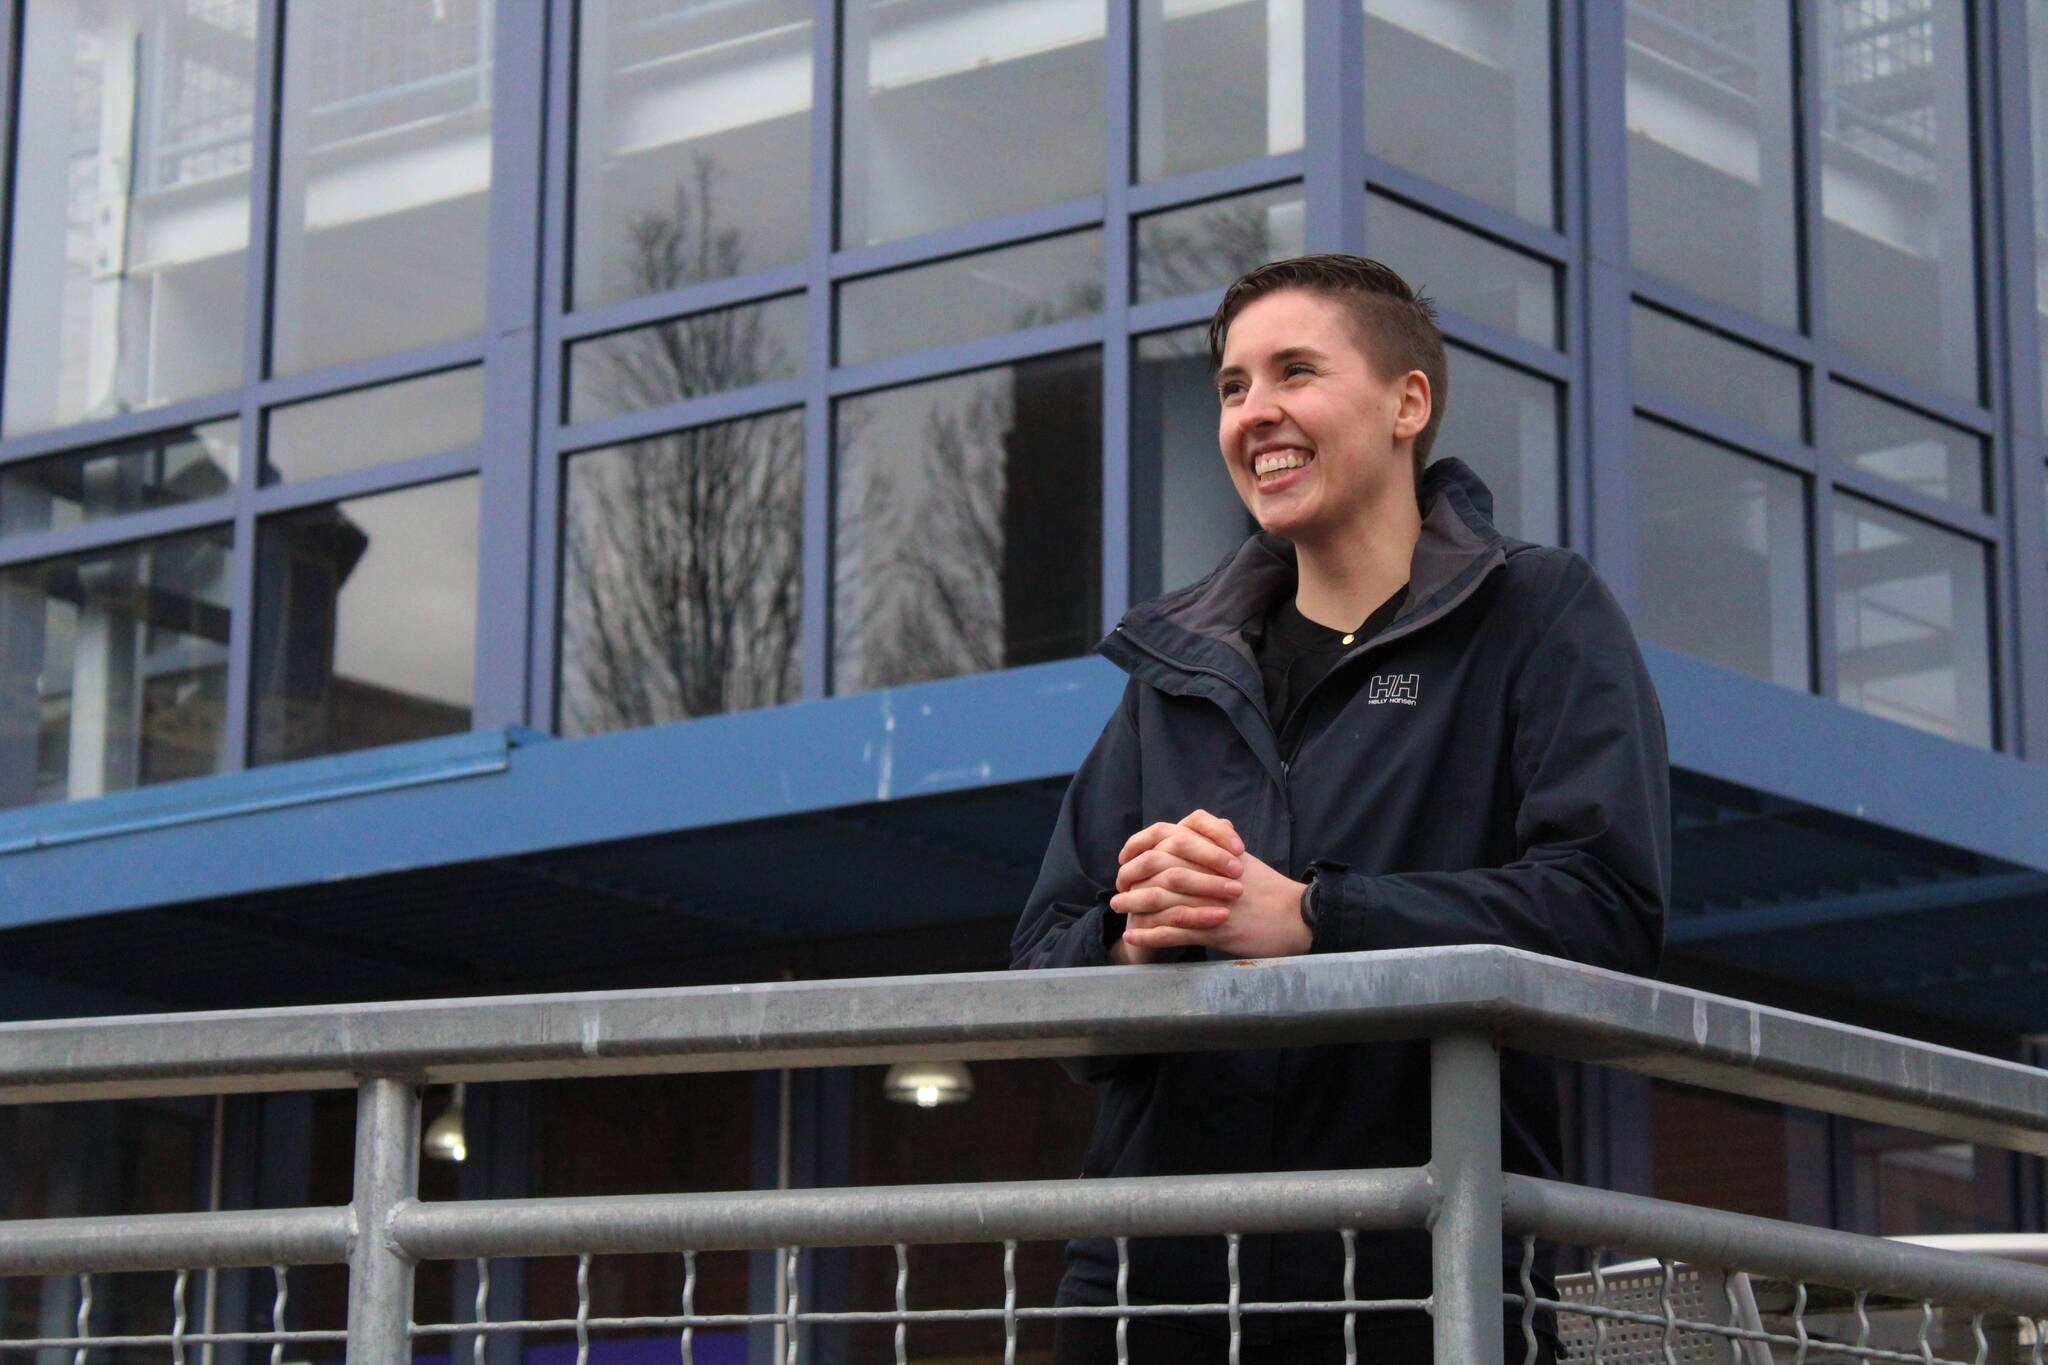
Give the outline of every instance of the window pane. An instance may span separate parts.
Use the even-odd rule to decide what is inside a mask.
[[[74,526],[87,521],[222,495],[231,489],[238,463],[238,424],[233,420],[180,430],[143,441],[0,467],[0,538]]]
[[[1436,217],[1372,193],[1366,202],[1366,228],[1369,253],[1393,267],[1411,286],[1428,293],[1440,304],[1549,348],[1558,345],[1556,270],[1550,265],[1460,229]]]
[[[802,373],[806,346],[806,310],[803,295],[792,295],[734,308],[712,311],[577,343],[569,349],[570,421],[581,422],[796,376]]]
[[[1292,185],[1197,205],[1144,218],[1137,223],[1135,297],[1141,302],[1226,286],[1259,264],[1304,253],[1304,205],[1300,186]]]
[[[259,763],[345,751],[462,731],[470,728],[477,583],[477,486],[472,477],[270,517],[260,525],[252,761]]]
[[[792,701],[799,693],[803,417],[792,411],[683,431],[577,456],[568,463],[563,531],[559,720],[565,734],[587,734]]]
[[[749,0],[707,6],[695,0],[585,0],[580,9],[573,285],[574,307],[582,308],[801,260],[806,252],[812,71],[810,5],[803,0]]]
[[[1431,456],[1456,456],[1470,465],[1494,494],[1494,523],[1507,535],[1551,545],[1560,542],[1560,466],[1558,392],[1554,384],[1456,346],[1448,347],[1448,397]]]
[[[1365,0],[1365,119],[1368,148],[1373,155],[1543,226],[1554,223],[1551,6],[1522,0],[1465,0],[1459,4],[1418,3],[1414,0]]]
[[[1295,151],[1303,144],[1304,0],[1141,0],[1138,11],[1138,179],[1151,181],[1257,157]]]
[[[1973,398],[1979,394],[1971,124],[1969,105],[1967,7],[1924,0],[1899,0],[1891,5],[1838,6],[1835,21],[1821,26],[1824,251],[1829,335],[1844,349],[1933,386]]]
[[[1847,1124],[1853,1156],[1852,1182],[1857,1224],[1887,1236],[1902,1236],[2014,1231],[2014,1200],[2007,1169],[2011,1163],[1993,1149],[1981,1151],[1971,1143],[1951,1141],[1871,1122]]]
[[[482,331],[491,156],[490,87],[494,0],[403,0],[368,6],[354,0],[293,0],[285,26],[272,360],[275,372],[292,373],[476,334]]]
[[[481,367],[469,367],[271,410],[268,416],[265,454],[266,482],[307,480],[391,461],[475,446],[482,440],[483,377]]]
[[[1638,558],[1641,576],[1641,630],[1646,639],[1803,691],[1811,686],[1808,576],[1802,478],[1644,419],[1634,422]]]
[[[1704,296],[1792,328],[1800,322],[1791,14],[1785,0],[1725,0],[1708,6],[1696,0],[1632,0],[1626,7],[1626,102],[1630,249],[1634,265]]]
[[[839,288],[838,347],[840,364],[857,364],[912,350],[967,341],[1100,312],[1103,295],[1102,233],[1089,231],[851,282]]]
[[[2031,102],[2031,149],[2035,234],[2036,301],[2042,410],[2048,413],[2048,0],[2027,0],[2028,67]]]
[[[1830,388],[1832,406],[1830,430],[1840,456],[1863,469],[1917,489],[1922,493],[1976,510],[1986,510],[1982,442],[1976,436],[1909,411],[1842,384]]]
[[[0,570],[0,807],[90,797],[148,784],[217,772],[221,764],[230,606],[231,531],[224,527],[195,534]]]
[[[1724,415],[1799,444],[1806,441],[1801,368],[1655,309],[1637,306],[1631,312],[1631,372],[1636,389],[1660,393]]]
[[[849,692],[1068,657],[1085,652],[1099,637],[1101,374],[1099,353],[1088,350],[841,401],[837,408],[833,689]]]
[[[44,4],[28,7],[22,42],[9,280],[4,433],[12,435],[233,388],[241,378],[255,50],[255,0],[165,0],[154,5]]]
[[[1844,703],[1951,738],[1986,747],[1992,742],[1987,580],[1983,545],[1844,494],[1837,497],[1834,528],[1837,696]]]
[[[1158,591],[1178,587],[1204,578],[1257,527],[1231,481],[1218,445],[1219,402],[1209,374],[1206,327],[1197,327],[1141,339],[1137,344],[1131,378],[1133,465],[1152,487],[1135,487],[1131,521],[1141,557],[1159,556]]]
[[[844,84],[842,239],[846,246],[882,242],[1102,191],[1105,0],[846,0],[848,70]]]

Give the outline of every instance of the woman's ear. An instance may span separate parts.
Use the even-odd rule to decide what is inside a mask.
[[[1420,370],[1410,370],[1403,376],[1398,391],[1393,434],[1396,440],[1412,439],[1421,433],[1428,424],[1433,411],[1433,396],[1428,376]]]

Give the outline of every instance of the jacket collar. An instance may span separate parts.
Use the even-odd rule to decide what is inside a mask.
[[[1120,646],[1119,635],[1133,641],[1149,656],[1198,671],[1225,674],[1254,700],[1263,694],[1251,641],[1274,600],[1295,590],[1298,576],[1294,544],[1262,530],[1251,535],[1206,578],[1131,608],[1098,648],[1108,657],[1133,672],[1135,660]],[[1505,538],[1492,522],[1493,496],[1474,471],[1454,456],[1431,463],[1423,473],[1421,530],[1412,560],[1407,599],[1373,644],[1419,628],[1456,607],[1505,556]]]

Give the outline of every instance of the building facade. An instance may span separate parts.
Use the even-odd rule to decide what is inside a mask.
[[[1383,258],[1438,300],[1452,354],[1439,450],[1478,469],[1508,533],[1582,550],[1631,609],[1665,703],[1674,765],[1676,885],[1668,974],[1698,985],[2014,1057],[2048,1026],[2048,0],[82,0],[13,0],[6,29],[4,326],[0,348],[0,1018],[998,967],[1061,793],[1122,686],[1090,647],[1130,604],[1203,575],[1251,529],[1217,457],[1204,328],[1225,283],[1259,261],[1313,249]],[[1032,1176],[1077,1169],[1091,1101],[1047,1065],[978,1066],[970,1102],[927,1111],[889,1103],[877,1069],[473,1090],[461,1103],[470,1160],[428,1171],[430,1197]],[[1584,1070],[1574,1078],[1574,1174],[1618,1187],[1885,1233],[2042,1226],[2041,1171],[2001,1155]],[[194,1105],[0,1110],[0,1216],[345,1199],[347,1097],[291,1096]],[[855,1254],[809,1268],[826,1300],[886,1304],[894,1263]],[[537,1263],[493,1283],[494,1313],[559,1310],[575,1268]],[[604,1311],[662,1311],[680,1267],[607,1269]],[[774,1301],[767,1260],[707,1264],[698,1304]],[[4,1290],[9,1329],[76,1312],[56,1282]],[[997,1259],[961,1253],[961,1301],[1001,1296]],[[341,1290],[311,1272],[293,1311],[333,1319]],[[102,1302],[109,1321],[153,1322],[154,1289]],[[1026,1249],[1024,1292],[1048,1295],[1058,1249]],[[208,1299],[221,1319],[256,1310],[232,1275]],[[840,1359],[892,1358],[858,1333],[817,1343]],[[463,1303],[475,1285],[452,1271],[421,1293]],[[991,1338],[963,1327],[948,1352],[981,1359]]]

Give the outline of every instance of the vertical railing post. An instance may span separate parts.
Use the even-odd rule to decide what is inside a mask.
[[[413,1290],[412,1265],[389,1243],[387,1221],[392,1207],[417,1195],[420,1103],[418,1088],[409,1080],[386,1077],[366,1078],[358,1091],[353,1203],[355,1236],[350,1263],[347,1359],[350,1365],[409,1365]]]
[[[1502,1365],[1504,1346],[1501,1129],[1498,1050],[1489,1036],[1461,1034],[1435,1038],[1431,1048],[1431,1169],[1439,1197],[1432,1221],[1434,1356],[1437,1361],[1476,1365]]]

